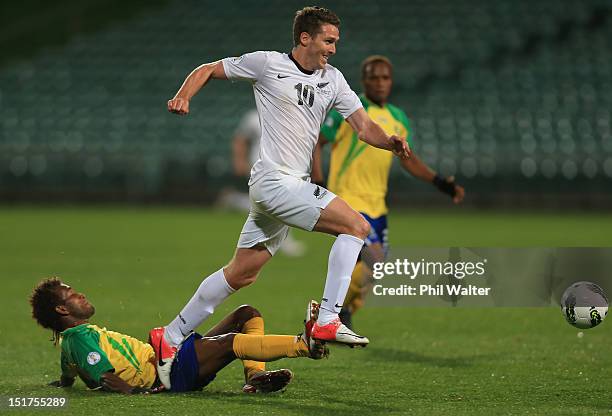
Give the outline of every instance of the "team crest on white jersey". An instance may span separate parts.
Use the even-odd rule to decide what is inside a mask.
[[[332,90],[327,86],[331,83],[329,82],[321,82],[316,84],[316,89],[318,93],[324,96],[328,97],[332,95],[333,94]]]

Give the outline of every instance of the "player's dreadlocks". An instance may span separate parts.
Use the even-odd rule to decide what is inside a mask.
[[[40,282],[34,289],[30,297],[29,301],[32,308],[32,317],[36,320],[38,324],[45,328],[53,330],[53,336],[52,341],[57,344],[60,337],[60,333],[63,329],[60,320],[61,316],[55,310],[56,306],[61,305],[62,301],[58,290],[62,284],[61,280],[56,277],[51,277]]]
[[[321,30],[321,26],[324,24],[330,24],[339,28],[340,26],[340,20],[337,15],[328,9],[314,6],[309,6],[297,11],[294,19],[293,30],[293,36],[294,46],[298,46],[300,43],[300,34],[303,32],[307,32],[311,37],[315,37]]]

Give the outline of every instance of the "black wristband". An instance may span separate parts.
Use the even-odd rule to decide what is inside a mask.
[[[436,174],[433,179],[432,183],[436,186],[438,190],[452,197],[456,195],[455,183],[453,179],[453,181],[447,181],[447,179],[437,174]]]

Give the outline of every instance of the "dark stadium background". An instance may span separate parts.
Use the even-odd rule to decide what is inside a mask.
[[[0,45],[0,198],[4,201],[212,202],[227,182],[244,187],[244,181],[233,180],[229,160],[231,135],[243,112],[254,103],[247,83],[227,84],[212,82],[193,102],[191,115],[184,119],[165,112],[165,104],[193,66],[213,60],[254,50],[291,50],[291,15],[305,4],[294,1],[155,1],[149,2],[28,0],[1,3]],[[341,42],[332,63],[343,71],[353,88],[359,91],[359,63],[367,54],[387,54],[395,64],[395,86],[391,101],[405,109],[414,124],[416,152],[445,175],[455,175],[468,191],[467,207],[576,207],[600,209],[612,206],[612,135],[611,131],[612,69],[610,5],[609,1],[527,0],[512,1],[388,0],[359,4],[342,1],[325,2],[342,17]],[[415,207],[447,204],[434,188],[409,179],[409,183],[396,165],[391,178],[391,204]]]
[[[193,100],[188,118],[167,113],[166,104],[190,70],[202,63],[255,50],[290,50],[292,14],[309,3],[293,1],[214,1],[25,0],[0,3],[0,346],[0,414],[5,414],[7,397],[67,397],[69,414],[346,415],[588,415],[610,413],[612,322],[582,332],[566,323],[553,293],[549,307],[456,307],[427,307],[378,305],[369,300],[354,317],[355,329],[371,338],[371,345],[361,351],[332,346],[330,360],[281,360],[268,368],[289,367],[296,376],[283,395],[242,395],[242,367],[235,361],[202,392],[125,397],[88,391],[79,380],[72,389],[55,390],[46,385],[59,376],[59,351],[49,341],[51,333],[35,325],[27,299],[36,282],[55,274],[88,296],[97,309],[93,323],[145,340],[150,329],[171,321],[207,274],[222,267],[232,254],[246,214],[213,207],[223,188],[246,189],[246,180],[231,176],[230,140],[239,118],[254,102],[248,83],[212,82]],[[331,63],[341,69],[355,90],[359,90],[359,64],[368,54],[385,54],[395,63],[395,87],[391,99],[413,119],[416,153],[446,176],[454,174],[468,193],[464,204],[456,207],[433,187],[408,177],[396,165],[391,176],[389,234],[392,250],[450,247],[612,247],[612,21],[610,1],[526,0],[386,0],[377,2],[327,1],[321,4],[337,12],[342,19],[340,48]],[[294,235],[308,248],[305,257],[274,256],[255,283],[228,298],[200,328],[202,333],[239,305],[250,302],[264,314],[267,333],[296,334],[301,330],[305,304],[322,294],[332,237],[298,230]],[[578,267],[575,280],[593,280],[593,274]],[[21,410],[13,414],[41,414],[39,409]]]

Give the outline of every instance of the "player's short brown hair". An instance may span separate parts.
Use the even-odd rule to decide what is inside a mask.
[[[371,55],[364,59],[361,64],[361,80],[365,79],[367,70],[369,66],[373,64],[380,63],[386,64],[389,68],[392,73],[393,69],[393,65],[388,57],[381,55]]]
[[[63,282],[58,277],[52,277],[39,282],[33,290],[29,300],[32,310],[32,316],[42,328],[51,329],[54,333],[54,341],[59,340],[59,334],[63,329],[60,319],[61,317],[55,309],[57,305],[62,305],[63,301],[59,289]]]
[[[307,32],[311,37],[315,37],[321,30],[321,26],[324,24],[330,24],[340,28],[340,20],[337,15],[328,9],[315,6],[308,6],[296,12],[293,25],[293,36],[294,46],[298,46],[300,43],[300,36],[302,32]]]

